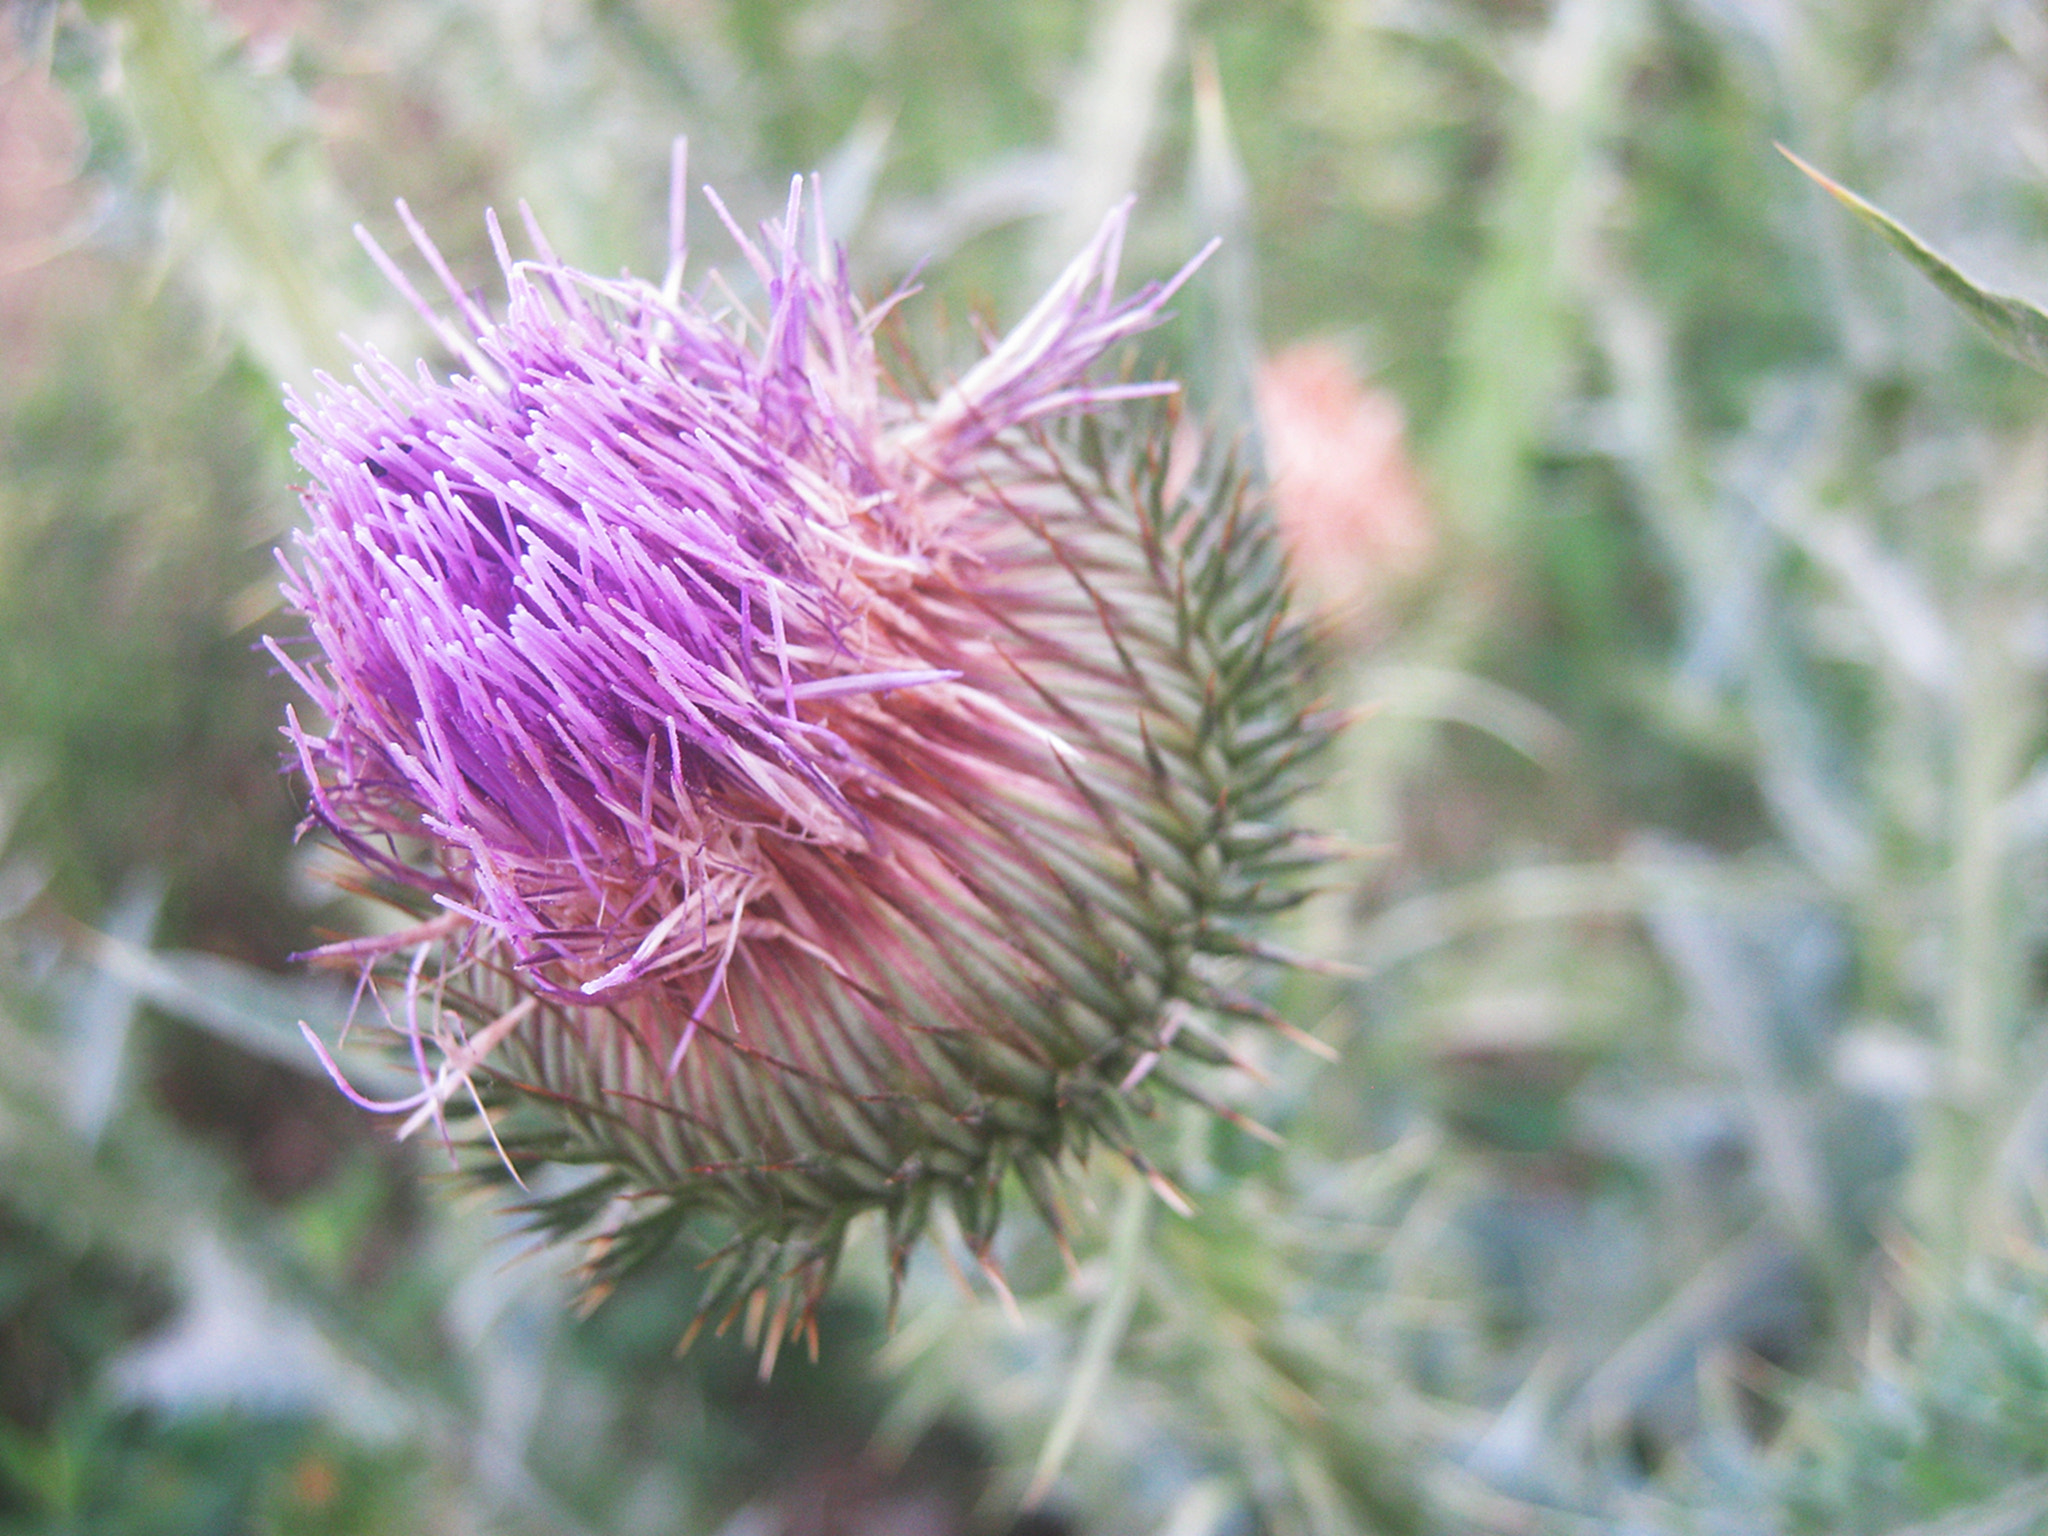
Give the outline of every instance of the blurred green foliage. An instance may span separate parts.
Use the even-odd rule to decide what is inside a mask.
[[[2023,0],[1130,0],[955,7],[903,1],[15,0],[0,23],[0,1049],[0,1525],[32,1532],[1322,1532],[2033,1532],[2048,1520],[2048,1293],[2043,1287],[2048,855],[2048,449],[2042,380],[2001,357],[1916,273],[1777,156],[1781,139],[2000,293],[2048,294],[2048,27]],[[280,386],[347,363],[336,328],[398,354],[427,345],[347,237],[354,220],[402,250],[391,199],[407,197],[467,281],[493,288],[481,208],[529,199],[559,250],[595,270],[660,260],[669,140],[687,131],[695,170],[751,221],[815,166],[861,285],[879,295],[928,257],[903,344],[943,377],[1121,190],[1141,193],[1130,263],[1163,272],[1218,229],[1232,242],[1151,353],[1221,411],[1259,396],[1284,514],[1323,519],[1338,703],[1370,704],[1315,815],[1375,855],[1342,861],[1290,940],[1352,969],[1291,978],[1267,1000],[1342,1054],[1269,1053],[1268,1080],[1228,1090],[1286,1146],[1166,1108],[1154,1129],[1200,1209],[1184,1221],[1102,1166],[1072,1277],[1042,1236],[1016,1231],[1005,1259],[1021,1312],[962,1295],[935,1251],[885,1334],[878,1272],[846,1275],[815,1368],[792,1350],[767,1388],[732,1338],[671,1358],[693,1271],[649,1271],[582,1321],[557,1258],[508,1259],[502,1219],[438,1196],[435,1146],[392,1147],[318,1078],[293,1026],[346,1008],[287,957],[365,914],[315,877],[275,734],[286,692],[253,644],[272,608],[269,547],[295,516]],[[1409,468],[1362,443],[1358,401],[1282,392],[1255,358],[1325,340],[1406,416]],[[1307,421],[1358,504],[1292,503],[1281,441]],[[1402,495],[1423,509],[1404,546],[1388,531]],[[732,263],[703,219],[696,262]]]

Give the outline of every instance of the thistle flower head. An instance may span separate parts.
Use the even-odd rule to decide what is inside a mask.
[[[1273,881],[1300,858],[1277,815],[1319,730],[1302,713],[1302,641],[1286,626],[1272,542],[1227,473],[1169,501],[1161,433],[1101,431],[1165,386],[1089,382],[1107,353],[1156,322],[1179,279],[1115,295],[1125,211],[1117,210],[1030,315],[934,401],[906,398],[877,363],[876,325],[802,207],[801,184],[757,245],[710,199],[751,267],[760,309],[685,293],[680,214],[665,284],[599,278],[561,263],[527,218],[537,257],[516,262],[491,221],[508,293],[501,316],[468,297],[415,226],[460,323],[426,312],[463,372],[405,371],[369,353],[355,380],[293,403],[309,518],[284,588],[312,644],[271,646],[323,718],[287,721],[316,822],[419,916],[413,928],[328,952],[403,977],[398,1021],[423,1076],[413,1120],[437,1118],[462,1089],[515,1172],[529,1157],[592,1164],[594,1177],[538,1209],[547,1224],[597,1235],[601,1266],[633,1260],[692,1222],[726,1241],[706,1304],[779,1293],[770,1347],[818,1295],[852,1214],[885,1211],[898,1260],[941,1194],[985,1252],[1008,1171],[1056,1221],[1051,1170],[1093,1135],[1125,1147],[1128,1098],[1169,1048],[1215,1056],[1214,1011],[1259,1012],[1221,988],[1213,959],[1253,948],[1239,924],[1283,900]]]

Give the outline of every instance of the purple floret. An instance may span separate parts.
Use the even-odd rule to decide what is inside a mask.
[[[890,394],[873,354],[877,320],[853,299],[842,260],[822,247],[806,261],[798,186],[760,248],[733,231],[766,297],[761,323],[680,293],[681,230],[668,283],[599,279],[558,262],[527,219],[540,259],[514,262],[491,221],[509,298],[498,320],[462,292],[416,226],[413,234],[448,289],[464,328],[429,317],[468,371],[443,378],[367,354],[352,386],[323,377],[314,400],[292,399],[309,522],[284,584],[288,604],[306,619],[314,654],[271,646],[328,723],[288,723],[317,820],[372,869],[421,889],[505,944],[529,982],[556,997],[613,997],[657,976],[719,971],[750,895],[765,839],[858,850],[876,845],[870,808],[889,775],[847,728],[904,695],[961,692],[960,672],[903,613],[904,594],[937,580],[973,580],[973,555],[950,538],[962,492],[997,436],[1023,423],[1161,387],[1088,387],[1084,374],[1111,347],[1155,322],[1178,280],[1117,301],[1113,288],[1126,211],[1119,209],[1036,310],[933,405]]]

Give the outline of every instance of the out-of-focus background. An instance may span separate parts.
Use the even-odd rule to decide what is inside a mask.
[[[912,0],[9,0],[0,21],[0,1520],[4,1531],[1286,1536],[1344,1532],[2034,1532],[2048,1523],[2047,1035],[2048,383],[2010,363],[1774,152],[1779,140],[1902,217],[1991,286],[2048,295],[2048,24],[2032,0],[1059,0],[984,6]],[[1200,1214],[1173,1218],[1102,1167],[1072,1279],[1025,1222],[1006,1237],[1021,1315],[921,1259],[892,1333],[872,1252],[857,1243],[814,1365],[788,1351],[768,1387],[732,1338],[670,1358],[695,1282],[686,1262],[648,1273],[580,1320],[563,1257],[525,1256],[504,1215],[436,1188],[447,1157],[352,1109],[319,1074],[295,1021],[331,1028],[348,1002],[287,957],[357,918],[301,844],[277,728],[288,690],[254,643],[275,612],[273,548],[297,516],[281,387],[350,363],[340,332],[407,356],[429,342],[349,236],[356,220],[401,254],[403,195],[468,282],[495,286],[481,210],[528,201],[562,254],[593,270],[660,267],[669,143],[676,134],[746,224],[779,209],[791,172],[815,170],[861,287],[878,297],[926,261],[903,333],[935,377],[961,366],[1131,189],[1133,281],[1227,240],[1145,356],[1257,454],[1333,651],[1332,700],[1364,708],[1310,817],[1371,852],[1338,864],[1286,939],[1350,969],[1276,985],[1270,999],[1339,1056],[1273,1048],[1245,1106],[1288,1136],[1277,1150],[1199,1115],[1167,1124]],[[734,255],[699,202],[697,270]]]

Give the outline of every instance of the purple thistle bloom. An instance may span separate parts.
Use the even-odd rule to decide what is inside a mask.
[[[537,260],[515,262],[490,221],[509,296],[501,319],[467,296],[401,206],[463,324],[440,320],[381,251],[371,252],[468,369],[445,379],[367,355],[352,387],[323,378],[315,401],[292,400],[309,522],[284,587],[318,654],[271,646],[326,723],[287,722],[316,821],[368,869],[420,903],[421,927],[330,951],[371,964],[412,953],[406,1027],[424,1080],[417,1121],[475,1076],[559,1121],[505,1145],[609,1169],[556,1223],[616,1234],[637,1222],[603,1206],[616,1193],[686,1216],[713,1211],[736,1233],[728,1288],[788,1284],[807,1311],[856,1208],[886,1209],[900,1258],[935,1189],[951,1197],[984,1250],[1004,1169],[1015,1166],[1048,1216],[1047,1167],[1093,1131],[1118,1141],[1122,1099],[1173,1044],[1218,1056],[1199,1009],[1259,1013],[1206,980],[1200,956],[1248,951],[1232,920],[1278,906],[1266,878],[1301,860],[1270,820],[1320,731],[1302,716],[1300,639],[1282,625],[1278,559],[1227,477],[1199,504],[1166,497],[1160,440],[1092,459],[1045,426],[1172,387],[1087,382],[1107,353],[1154,324],[1188,272],[1118,299],[1121,207],[1029,315],[934,402],[903,399],[877,365],[874,331],[892,304],[864,310],[801,199],[754,245],[706,191],[765,294],[760,318],[685,295],[680,195],[665,284],[595,277],[562,264],[526,217]]]
[[[772,260],[734,231],[769,297],[759,334],[646,283],[599,280],[552,259],[515,264],[491,221],[511,297],[503,322],[493,322],[449,282],[472,335],[451,337],[477,371],[443,382],[372,357],[352,389],[325,380],[316,405],[293,399],[311,523],[285,596],[308,620],[326,666],[285,665],[333,725],[323,736],[291,726],[319,820],[370,866],[417,884],[503,938],[535,987],[571,999],[599,998],[717,965],[768,843],[872,852],[900,807],[876,748],[890,749],[892,691],[950,685],[921,707],[1001,719],[1004,706],[963,681],[957,657],[901,612],[903,597],[962,555],[957,526],[972,507],[955,485],[961,465],[1007,427],[1160,387],[1085,388],[1082,375],[1109,348],[1153,323],[1178,279],[1119,303],[1111,297],[1125,214],[1121,208],[1018,331],[931,407],[919,409],[883,395],[872,328],[829,256],[807,266],[799,250],[798,186]],[[405,866],[383,839],[416,830],[440,843],[446,868],[438,878]]]

